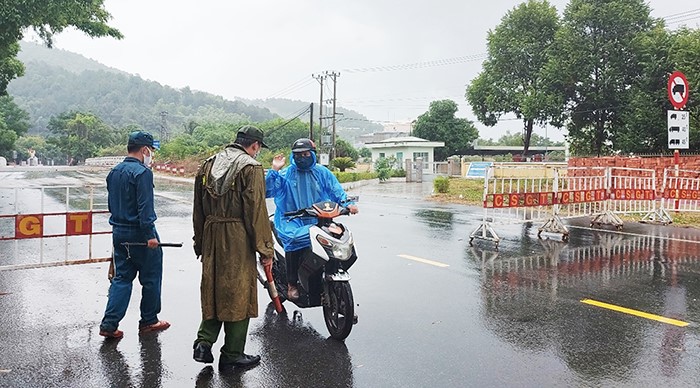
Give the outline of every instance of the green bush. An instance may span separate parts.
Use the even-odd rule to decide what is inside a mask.
[[[369,172],[342,172],[334,171],[333,173],[336,177],[340,183],[344,183],[357,181],[364,180],[368,180],[377,178],[377,174]]]
[[[345,172],[346,169],[353,168],[356,166],[355,162],[349,157],[338,157],[334,159],[333,159],[331,163],[333,167],[338,169],[342,172]]]
[[[448,177],[443,176],[439,176],[435,178],[433,182],[434,190],[439,193],[448,193],[450,184],[450,181]]]
[[[396,170],[392,170],[391,175],[391,177],[401,178],[405,178],[406,176],[406,171],[403,169],[398,169]]]
[[[381,158],[377,161],[375,166],[375,170],[380,181],[383,182],[389,179],[392,175],[392,167],[394,163],[395,158]]]

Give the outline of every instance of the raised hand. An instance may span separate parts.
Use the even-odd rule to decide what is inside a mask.
[[[272,161],[272,169],[276,171],[279,171],[285,164],[286,163],[284,155],[280,153],[280,154],[275,155]]]

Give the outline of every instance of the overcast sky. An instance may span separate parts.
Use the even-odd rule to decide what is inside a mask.
[[[125,34],[123,41],[109,38],[91,39],[73,30],[57,35],[55,47],[78,53],[112,67],[177,88],[185,87],[217,94],[229,99],[280,97],[318,102],[320,85],[310,76],[326,70],[340,72],[337,85],[338,104],[357,111],[376,121],[410,121],[427,110],[429,102],[438,99],[453,99],[461,105],[457,115],[476,121],[464,97],[465,86],[479,73],[486,49],[485,41],[488,30],[495,27],[505,13],[521,2],[513,0],[469,1],[462,0],[410,1],[369,0],[335,1],[312,0],[292,1],[259,0],[241,1],[201,0],[197,1],[133,0],[105,0],[105,8],[114,16],[110,24]],[[651,0],[652,16],[661,17],[697,10],[700,6],[697,0]],[[521,129],[520,121],[505,121],[493,129],[476,123],[482,138],[499,138],[507,129],[515,133]],[[668,25],[673,29],[683,24],[693,27],[700,26],[700,14],[693,19]],[[556,140],[563,139],[559,130],[549,129],[547,135]],[[561,13],[568,1],[551,1]],[[545,129],[536,129],[536,133],[545,136]],[[453,59],[447,66],[442,60]]]

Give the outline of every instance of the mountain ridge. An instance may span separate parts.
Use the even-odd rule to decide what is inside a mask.
[[[25,75],[12,81],[8,88],[16,103],[30,114],[31,120],[30,134],[45,134],[49,118],[67,111],[90,111],[102,118],[106,123],[118,127],[135,125],[162,135],[172,135],[186,131],[191,122],[230,121],[245,121],[262,122],[276,117],[291,118],[310,103],[304,101],[281,99],[269,99],[265,100],[240,98],[229,100],[217,95],[202,91],[194,91],[187,87],[178,89],[117,69],[109,67],[97,61],[66,50],[54,48],[50,49],[35,43],[22,41],[18,58],[26,65]],[[351,138],[363,133],[381,131],[381,125],[373,123],[360,113],[339,107],[338,133],[342,137]],[[308,121],[308,113],[299,118]],[[323,125],[330,125],[329,119]],[[343,121],[353,124],[339,124]]]

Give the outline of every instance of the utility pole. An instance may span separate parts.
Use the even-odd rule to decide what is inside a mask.
[[[169,113],[167,111],[163,111],[160,113],[161,117],[161,124],[160,137],[163,142],[167,141],[167,128],[166,117]]]
[[[326,73],[333,81],[333,87],[332,110],[333,108],[332,115],[332,146],[330,158],[332,161],[336,156],[336,91],[337,77],[341,74],[334,72],[328,73],[327,71]]]
[[[320,138],[319,145],[323,146],[321,141],[323,134],[323,86],[326,75],[324,74],[320,74],[316,75],[312,75],[313,78],[317,80],[320,84],[320,88],[319,111],[319,134]],[[311,138],[312,142],[315,139]]]
[[[312,103],[310,103],[310,114],[309,133],[309,140],[310,138],[313,142],[313,110],[314,104]]]

